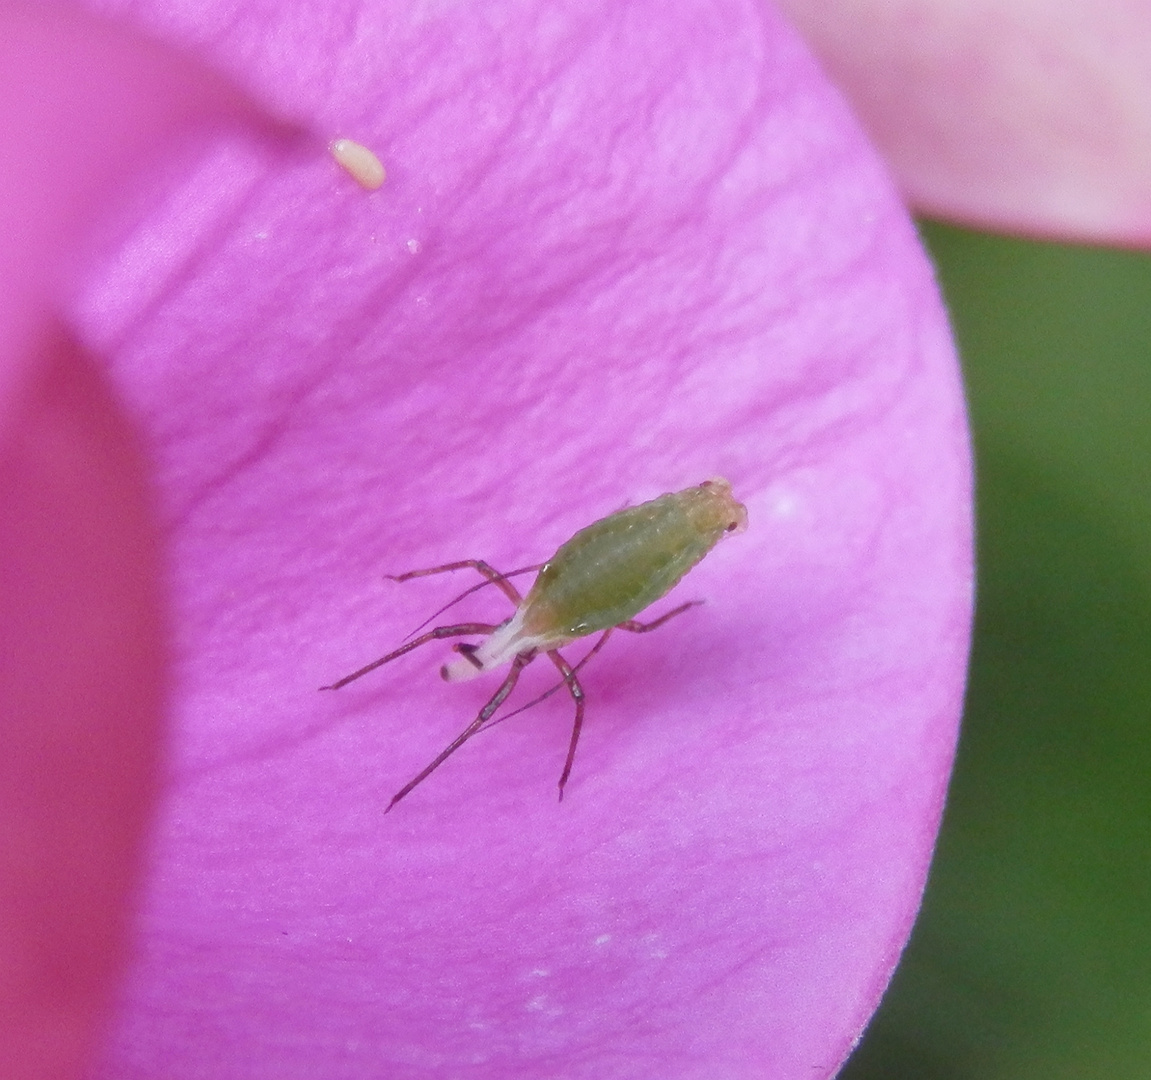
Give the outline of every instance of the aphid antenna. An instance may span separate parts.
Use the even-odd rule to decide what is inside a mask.
[[[393,807],[433,772],[461,746],[483,728],[515,687],[522,670],[537,654],[533,651],[519,654],[514,658],[507,676],[473,721],[430,763],[396,793],[385,808],[384,813],[391,811]]]
[[[401,639],[401,644],[412,638],[441,615],[472,594],[482,589],[497,583],[495,580],[487,579],[469,588],[432,614]],[[541,570],[545,564],[536,564],[499,575],[506,579]],[[403,581],[410,579],[410,574],[392,575],[385,575],[386,580]]]

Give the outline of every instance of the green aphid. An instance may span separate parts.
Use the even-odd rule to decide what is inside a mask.
[[[515,711],[520,712],[565,686],[575,703],[575,717],[565,763],[558,783],[560,800],[571,771],[583,721],[585,696],[576,672],[601,649],[614,629],[643,634],[700,602],[690,600],[646,624],[633,618],[667,593],[726,535],[747,529],[747,509],[733,497],[730,483],[719,477],[612,514],[580,530],[545,563],[502,574],[482,560],[466,560],[392,576],[396,582],[466,568],[475,569],[485,580],[448,604],[488,585],[495,585],[515,604],[515,614],[499,625],[472,622],[437,627],[323,689],[337,689],[428,642],[456,636],[486,635],[478,644],[458,643],[452,647],[461,656],[440,669],[445,681],[469,679],[511,663],[507,677],[474,719],[439,755],[392,798],[388,810],[426,778],[473,735],[512,714],[497,718],[495,714],[512,692],[524,667],[541,654],[547,655],[561,673],[564,682]],[[561,646],[602,631],[600,638],[574,668],[559,652]],[[525,598],[509,579],[538,569],[539,574]]]

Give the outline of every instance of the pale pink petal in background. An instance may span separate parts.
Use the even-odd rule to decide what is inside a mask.
[[[790,15],[847,95],[917,210],[977,226],[1089,241],[1145,245],[1151,241],[1151,21],[1146,3],[1127,0],[835,0],[782,0],[781,7]]]
[[[253,5],[161,1],[100,5],[219,66],[271,106],[311,126],[316,152],[289,155],[233,131],[184,163],[185,182],[111,217],[72,314],[146,435],[168,532],[175,692],[171,762],[131,977],[98,1076],[610,1078],[819,1077],[833,1074],[874,1009],[911,927],[938,823],[959,714],[971,600],[970,482],[961,386],[931,270],[886,172],[793,33],[760,5],[736,0],[455,5],[307,2]],[[751,530],[724,543],[671,598],[707,601],[653,635],[617,641],[588,670],[589,720],[564,804],[554,800],[571,711],[560,697],[474,741],[385,819],[387,798],[465,724],[491,687],[440,682],[436,647],[332,695],[315,689],[389,648],[464,582],[387,583],[382,574],[475,554],[506,568],[545,557],[576,528],[615,508],[720,473],[749,505]],[[368,194],[323,152],[336,135],[373,147],[389,177]],[[478,595],[461,616],[503,618],[500,597]]]

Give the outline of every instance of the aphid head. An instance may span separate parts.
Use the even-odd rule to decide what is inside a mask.
[[[724,536],[745,532],[748,526],[748,515],[746,507],[734,498],[730,482],[721,477],[715,477],[700,484],[699,488],[707,497],[708,513]]]

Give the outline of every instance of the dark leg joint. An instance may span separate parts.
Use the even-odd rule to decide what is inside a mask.
[[[483,670],[483,665],[476,656],[478,646],[470,643],[456,643],[452,648],[461,655],[478,670]]]

